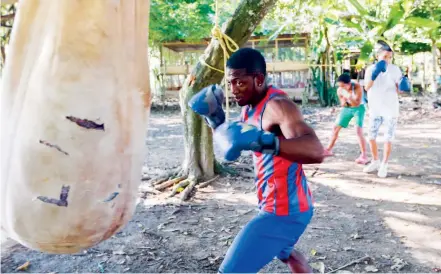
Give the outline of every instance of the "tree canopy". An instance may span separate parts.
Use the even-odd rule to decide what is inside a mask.
[[[361,60],[365,62],[370,56],[374,43],[380,39],[387,41],[396,49],[409,54],[423,50],[428,50],[430,45],[429,40],[434,39],[439,45],[440,41],[441,1],[436,0],[293,0],[280,0],[255,31],[253,35],[265,35],[271,39],[282,33],[310,32],[312,36],[311,44],[314,52],[324,52],[327,42],[331,43],[334,49],[343,50],[353,47],[361,48]],[[150,21],[150,39],[152,44],[168,41],[183,40],[191,42],[210,37],[215,21],[215,0],[153,0],[151,6],[152,15]],[[219,23],[221,24],[232,15],[237,4],[234,0],[219,1]]]

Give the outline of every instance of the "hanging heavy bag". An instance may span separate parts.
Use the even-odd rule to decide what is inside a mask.
[[[1,212],[2,230],[9,237],[30,248],[49,253],[74,253],[95,245],[110,237],[127,223],[134,212],[145,152],[145,137],[150,104],[148,45],[149,0],[87,1],[71,0],[51,1],[19,0],[2,81],[1,104]]]

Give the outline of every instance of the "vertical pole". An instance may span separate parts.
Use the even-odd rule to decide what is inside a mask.
[[[424,92],[426,89],[426,83],[425,85],[426,77],[426,52],[423,52],[423,72],[422,87]]]

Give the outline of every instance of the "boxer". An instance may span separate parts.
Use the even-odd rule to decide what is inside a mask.
[[[383,178],[387,177],[388,171],[388,162],[392,149],[392,143],[395,138],[395,133],[399,115],[399,84],[403,75],[400,68],[392,63],[393,51],[386,43],[379,43],[377,46],[377,56],[378,62],[368,67],[365,74],[365,80],[369,103],[369,141],[373,160],[369,165],[365,167],[363,171],[367,173],[377,171],[377,176]],[[376,140],[380,127],[383,123],[386,127],[384,149],[383,158],[381,162],[379,158]]]
[[[233,161],[239,157],[242,151],[252,151],[253,155],[259,212],[238,234],[229,248],[219,270],[220,273],[244,273],[257,272],[276,257],[286,264],[293,273],[307,273],[312,271],[303,255],[293,248],[310,222],[313,215],[313,199],[302,165],[307,164],[321,163],[323,159],[323,147],[313,129],[305,122],[299,109],[285,92],[267,84],[266,62],[261,53],[251,48],[242,48],[234,53],[227,61],[226,77],[235,100],[242,108],[240,121],[226,122],[222,110],[223,94],[219,87],[210,86],[197,93],[189,102],[189,106],[197,113],[203,116],[213,130],[215,142],[220,146],[223,156],[226,160]]]
[[[338,88],[337,93],[342,109],[335,123],[332,134],[332,138],[324,152],[326,156],[333,156],[332,149],[336,142],[339,133],[342,128],[347,128],[351,120],[355,117],[356,121],[356,132],[360,147],[361,154],[354,162],[361,164],[366,164],[368,160],[366,153],[366,144],[363,133],[363,125],[365,114],[365,106],[362,100],[363,96],[363,92],[362,88],[359,84],[351,82],[351,78],[349,74],[343,73],[337,80]]]

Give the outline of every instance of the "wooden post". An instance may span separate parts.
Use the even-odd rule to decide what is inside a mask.
[[[423,52],[423,77],[421,85],[424,93],[425,89],[426,91],[426,83],[425,85],[426,77],[426,52]]]

